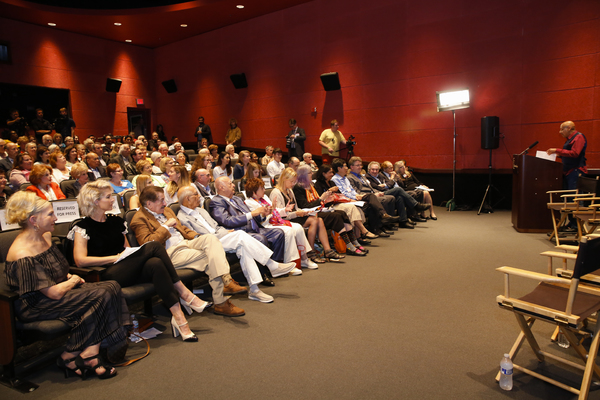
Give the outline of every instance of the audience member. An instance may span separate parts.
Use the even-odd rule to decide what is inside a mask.
[[[53,136],[53,143],[57,145],[60,149],[62,151],[64,150],[66,146],[64,142],[63,141],[63,136],[59,133],[55,133]]]
[[[218,156],[216,163],[217,164],[213,170],[213,176],[215,180],[220,177],[227,177],[231,180],[233,180],[233,169],[231,165],[231,159],[229,154],[225,152],[221,152]]]
[[[267,172],[271,179],[275,180],[277,175],[278,177],[286,167],[281,161],[283,154],[282,150],[280,148],[276,148],[273,152],[273,160],[267,166]]]
[[[267,167],[270,162],[273,161],[273,155],[274,147],[269,145],[265,147],[265,156],[262,157],[261,162],[262,166]]]
[[[151,180],[153,185],[159,187],[165,187],[166,185],[165,181],[160,177],[152,174],[152,166],[150,162],[146,159],[142,159],[137,162],[136,167],[139,174],[134,176],[132,182],[133,185],[136,186],[136,181],[141,175],[145,175],[149,176]]]
[[[14,193],[7,185],[8,181],[6,176],[6,172],[2,169],[0,169],[0,209],[4,209],[10,196]]]
[[[271,201],[265,194],[264,181],[258,178],[252,178],[245,183],[246,198],[245,203],[251,211],[257,208],[262,207],[272,210],[265,220],[262,224],[266,229],[275,228],[283,230],[285,235],[285,247],[284,262],[291,262],[298,259],[298,252],[300,252],[301,266],[310,269],[317,269],[318,265],[309,259],[309,254],[314,257],[314,252],[304,232],[304,228],[301,224],[289,221],[283,218],[281,214],[287,215],[285,207],[279,209],[273,208]]]
[[[99,156],[95,153],[91,152],[84,156],[85,163],[87,164],[89,169],[88,174],[90,181],[94,181],[102,177],[107,177],[106,169],[100,165]]]
[[[61,190],[58,184],[52,181],[52,170],[51,166],[39,164],[40,165],[34,165],[30,174],[29,180],[32,184],[25,189],[35,193],[42,198],[49,201],[65,199],[66,197]]]
[[[89,182],[88,167],[85,163],[80,162],[73,165],[70,171],[72,179],[76,181],[71,184],[66,186],[64,194],[65,194],[67,198],[76,198],[78,195],[82,187]]]
[[[47,147],[46,147],[42,145],[38,147],[36,153],[36,161],[34,165],[40,164],[49,165],[49,159],[50,153]]]
[[[119,151],[118,156],[112,157],[109,161],[109,163],[116,163],[120,165],[123,170],[124,174],[124,178],[127,179],[129,175],[128,175],[126,171],[129,164],[133,162],[130,156],[131,152],[131,147],[127,142],[121,145]]]
[[[11,170],[9,179],[11,188],[15,191],[20,189],[21,184],[28,183],[31,170],[33,166],[33,161],[30,155],[26,153],[22,153],[17,155],[13,169]]]
[[[17,137],[24,136],[28,135],[29,130],[29,126],[24,117],[20,117],[19,111],[15,109],[11,109],[9,112],[9,117],[7,120],[7,128],[9,132],[17,135]]]
[[[128,180],[134,179],[132,178],[139,173],[137,169],[137,163],[141,160],[146,159],[144,151],[136,147],[131,153],[131,157],[132,161],[126,165],[125,171],[125,175],[126,175]]]
[[[337,210],[341,210],[345,212],[350,220],[355,225],[355,234],[360,245],[370,244],[370,240],[379,237],[368,231],[364,224],[366,220],[362,209],[352,204],[347,203],[354,201],[341,194],[339,189],[332,180],[334,174],[333,170],[329,164],[322,164],[319,168],[316,174],[312,174],[314,178],[316,175],[316,182],[314,186],[319,196],[328,191],[334,195],[333,207]]]
[[[47,135],[43,135],[42,139],[42,143],[41,144],[47,148],[49,146],[53,143],[52,136],[49,134],[45,134]]]
[[[327,233],[325,221],[320,217],[316,215],[311,215],[306,211],[301,209],[297,204],[293,189],[297,181],[297,174],[291,169],[287,167],[282,173],[276,186],[271,192],[269,196],[274,208],[282,211],[282,216],[290,221],[299,223],[308,229],[308,239],[312,248],[314,248],[314,242],[317,234],[324,249],[324,256],[327,261],[337,262],[345,257],[339,254],[334,250],[330,248]],[[337,232],[344,229],[344,223],[338,217],[331,217],[331,228]],[[323,260],[315,256],[313,262],[323,262]]]
[[[170,181],[164,189],[164,196],[167,206],[178,201],[177,192],[180,187],[193,185],[190,179],[189,173],[185,167],[180,165],[174,165],[168,170],[168,174]]]
[[[67,164],[66,162],[67,167],[70,167],[79,161],[77,153],[77,148],[73,145],[66,147],[64,153],[66,158]]]
[[[235,166],[233,170],[233,179],[240,179],[244,177],[246,173],[250,159],[250,152],[246,150],[242,150],[239,154],[239,161]]]
[[[193,176],[194,178],[194,185],[198,190],[202,197],[206,197],[213,196],[216,194],[210,184],[211,180],[211,176],[209,171],[203,168],[199,168],[201,169],[196,170]]]
[[[66,378],[71,374],[85,378],[89,371],[103,379],[114,377],[117,373],[115,368],[107,366],[99,355],[100,345],[121,347],[126,345],[127,333],[125,326],[130,324],[127,305],[121,295],[121,289],[118,283],[110,280],[94,283],[87,283],[77,275],[69,273],[69,265],[60,250],[54,245],[51,237],[56,219],[51,204],[29,192],[21,192],[14,195],[8,203],[6,216],[9,223],[18,223],[22,228],[21,233],[16,237],[7,254],[5,275],[9,288],[19,294],[19,298],[16,317],[25,321],[36,321],[60,319],[68,324],[73,329],[67,339],[65,350],[57,360],[58,367],[62,369]]]
[[[413,192],[417,200],[429,205],[429,219],[433,220],[437,220],[433,207],[433,203],[431,193],[426,189],[430,189],[420,182],[406,167],[405,160],[401,160],[395,163],[395,167],[396,171],[390,170],[388,166],[388,174],[394,172],[402,184],[401,187],[409,192]],[[421,211],[421,218],[425,217],[424,211]],[[416,189],[420,186],[425,189]],[[384,174],[386,173],[384,168]]]
[[[53,128],[50,122],[43,118],[43,110],[40,108],[36,108],[36,118],[32,120],[29,124],[31,128],[35,133],[35,137],[38,143],[42,143],[42,139],[43,135],[47,134],[51,134]]]
[[[152,174],[160,175],[162,172],[160,168],[160,164],[162,159],[162,155],[158,152],[153,152],[150,157],[153,164],[152,167]]]
[[[49,158],[49,162],[53,170],[53,175],[54,181],[59,184],[64,180],[70,179],[70,169],[65,165],[67,164],[65,156],[60,152],[58,151],[51,154]]]
[[[200,313],[208,304],[199,299],[181,282],[165,249],[158,242],[149,243],[119,262],[121,254],[129,244],[126,238],[127,228],[124,220],[118,216],[105,213],[113,208],[112,188],[108,182],[102,180],[89,183],[83,187],[78,198],[79,207],[85,218],[77,223],[68,236],[74,243],[74,260],[78,267],[107,266],[102,278],[106,280],[114,280],[124,287],[140,282],[153,282],[159,296],[172,315],[171,322],[174,336],[181,334],[183,341],[197,341],[198,339],[189,328],[179,303],[196,304]]]
[[[242,230],[228,230],[218,225],[208,212],[200,207],[201,198],[193,187],[185,186],[179,189],[180,209],[178,217],[182,224],[193,231],[205,235],[211,235],[218,238],[226,252],[236,253],[240,260],[240,265],[249,285],[249,299],[266,303],[273,302],[273,297],[264,293],[257,287],[263,280],[259,268],[256,263],[257,261],[271,269],[274,277],[285,275],[295,268],[295,263],[279,264],[271,259],[273,252],[263,244]]]
[[[239,155],[236,153],[235,152],[235,147],[232,145],[230,144],[226,146],[225,151],[225,152],[229,154],[231,159],[233,160],[235,159],[239,159]]]
[[[144,189],[148,186],[153,186],[153,181],[151,175],[142,174],[136,176],[135,184],[136,192],[132,197],[131,195],[128,206],[130,210],[137,209],[140,207],[139,196]]]
[[[123,171],[119,164],[112,163],[107,166],[106,171],[107,177],[110,178],[109,182],[112,188],[114,193],[120,193],[125,190],[133,189],[133,186],[131,182],[127,180],[123,180]]]
[[[304,165],[308,165],[310,167],[312,172],[317,172],[318,168],[317,164],[316,163],[312,158],[312,154],[310,153],[304,153],[303,156],[303,161],[300,162],[300,166]]]
[[[13,168],[16,158],[19,153],[19,149],[16,143],[7,143],[6,146],[6,157],[0,160],[0,169],[4,170],[7,175],[12,168]]]
[[[298,158],[296,157],[291,157],[288,162],[288,163],[287,167],[292,169],[295,171],[297,171],[300,164],[300,162]]]
[[[169,157],[163,157],[160,162],[160,169],[162,173],[161,176],[165,183],[165,185],[169,183],[170,179],[168,175],[168,172],[173,165],[174,165],[174,160]]]
[[[36,161],[38,156],[37,153],[37,144],[34,142],[28,142],[25,146],[25,153],[29,154],[32,160]]]
[[[214,313],[231,317],[244,316],[244,310],[234,305],[225,296],[229,294],[235,294],[246,293],[246,289],[238,285],[229,275],[230,269],[222,246],[218,239],[211,235],[201,235],[182,225],[171,209],[166,207],[162,190],[156,187],[147,186],[140,195],[141,208],[135,213],[131,223],[131,228],[140,244],[152,242],[157,244],[165,250],[175,268],[193,268],[205,272],[209,277],[214,303]],[[191,302],[188,302],[188,306],[192,306]]]

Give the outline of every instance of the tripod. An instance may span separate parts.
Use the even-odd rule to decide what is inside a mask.
[[[494,213],[494,207],[498,205],[501,201],[505,199],[500,190],[495,187],[492,182],[492,149],[490,149],[488,172],[488,184],[483,198],[479,209],[477,215],[479,215],[482,211],[489,213]],[[492,202],[492,195],[490,189],[494,190],[502,197],[494,205],[490,205]],[[488,200],[486,203],[486,198]],[[485,208],[483,207],[485,203]]]

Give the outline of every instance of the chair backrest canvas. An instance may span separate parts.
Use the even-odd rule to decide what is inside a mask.
[[[573,273],[573,278],[578,279],[582,276],[593,272],[600,269],[600,238],[591,239],[591,240],[584,237],[581,242],[578,251]]]

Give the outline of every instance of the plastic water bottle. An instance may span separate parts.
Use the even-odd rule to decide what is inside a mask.
[[[135,314],[131,314],[131,318],[133,327],[132,333],[130,337],[130,340],[134,342],[136,342],[140,339],[136,336],[140,334],[139,329],[139,323],[137,319],[136,318]]]
[[[512,390],[513,384],[513,364],[510,358],[509,354],[504,354],[504,358],[501,360],[500,365],[501,372],[499,384],[501,389],[509,391]]]
[[[557,343],[560,347],[564,348],[568,348],[570,347],[570,343],[562,332],[560,330],[557,336]]]

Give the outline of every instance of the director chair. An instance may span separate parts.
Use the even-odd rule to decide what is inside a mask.
[[[513,363],[524,340],[528,342],[539,362],[544,362],[547,358],[583,371],[583,376],[580,388],[573,387],[537,372],[514,363],[514,369],[545,381],[578,395],[580,399],[587,399],[593,375],[600,379],[600,368],[595,362],[600,342],[600,337],[597,333],[600,326],[597,320],[589,352],[585,349],[577,335],[590,336],[583,330],[586,319],[596,312],[600,310],[600,290],[586,285],[580,285],[580,278],[600,268],[600,239],[590,239],[584,237],[581,242],[574,267],[572,279],[568,279],[509,267],[501,267],[496,269],[504,274],[505,285],[504,294],[496,297],[500,308],[513,312],[521,329],[520,333],[509,353]],[[531,326],[538,319],[558,326],[569,342],[571,347],[583,361],[583,365],[542,350],[531,331]],[[510,292],[510,276],[521,277],[536,280],[540,282],[533,291],[522,297],[513,297]]]

